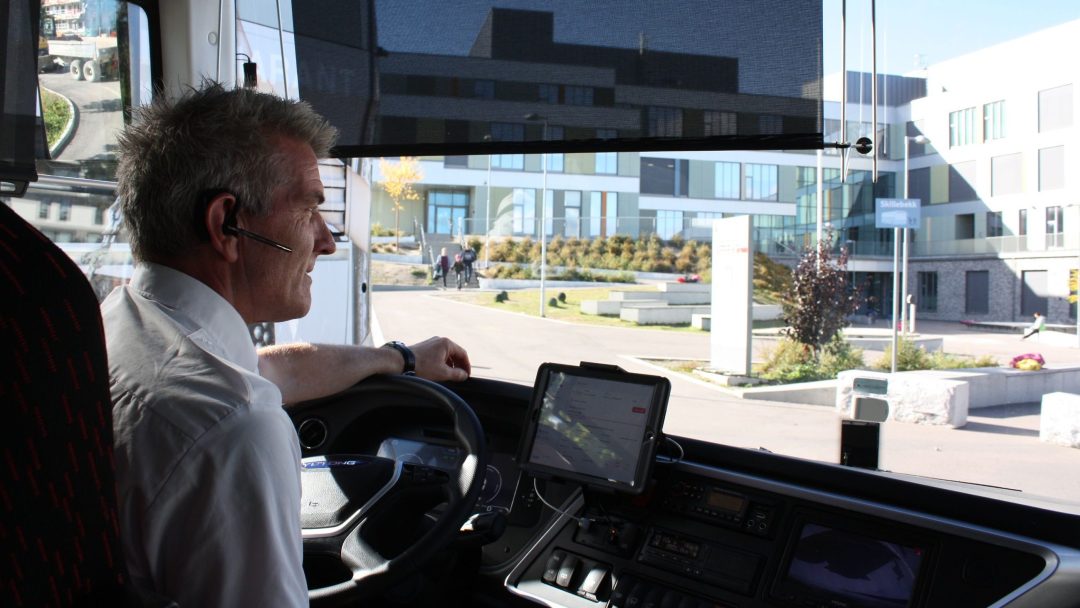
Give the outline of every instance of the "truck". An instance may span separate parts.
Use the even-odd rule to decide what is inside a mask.
[[[114,78],[118,70],[117,38],[113,36],[98,36],[96,37],[85,37],[75,40],[48,40],[48,54],[52,59],[52,63],[66,69],[75,80],[84,80],[95,83],[103,78]]]

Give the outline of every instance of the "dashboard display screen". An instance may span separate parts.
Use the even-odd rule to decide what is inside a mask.
[[[780,587],[785,591],[796,593],[799,598],[826,599],[842,606],[869,608],[903,608],[909,606],[914,596],[919,571],[924,555],[924,548],[879,539],[853,532],[808,522],[803,525]]]
[[[523,468],[593,484],[638,492],[647,475],[648,465],[652,459],[667,400],[669,382],[661,377],[619,373],[600,373],[583,368],[545,364],[534,389],[532,416]]]

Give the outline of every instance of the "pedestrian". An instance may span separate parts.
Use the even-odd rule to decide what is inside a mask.
[[[452,267],[453,271],[455,272],[457,289],[460,290],[462,286],[463,276],[465,273],[465,265],[461,254],[456,254]]]
[[[442,280],[443,288],[447,287],[447,276],[449,271],[450,265],[446,247],[441,248],[440,255],[436,262],[438,272]]]
[[[471,284],[473,275],[473,265],[476,261],[477,255],[476,251],[468,244],[460,256],[465,267],[465,284],[467,285]]]
[[[1034,320],[1028,327],[1025,334],[1022,339],[1026,339],[1038,333],[1041,333],[1045,328],[1045,318],[1038,311],[1033,314]]]

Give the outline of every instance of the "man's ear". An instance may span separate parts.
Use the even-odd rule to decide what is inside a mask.
[[[203,219],[211,247],[229,263],[237,261],[239,257],[239,237],[234,231],[230,231],[228,227],[235,227],[236,215],[238,210],[235,196],[226,192],[222,192],[211,198],[205,209]]]

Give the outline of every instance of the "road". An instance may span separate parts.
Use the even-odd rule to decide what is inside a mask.
[[[468,350],[476,376],[531,385],[538,366],[545,361],[575,364],[583,360],[618,364],[633,372],[662,373],[672,380],[672,392],[665,427],[667,433],[753,449],[762,448],[797,457],[836,462],[839,454],[839,418],[832,408],[735,399],[716,387],[676,372],[660,372],[633,359],[637,356],[707,359],[709,338],[704,334],[581,325],[522,315],[450,300],[431,290],[390,291],[373,288],[373,309],[381,336],[412,343],[434,335],[448,335]],[[977,410],[963,429],[889,422],[882,429],[882,468],[898,472],[1012,488],[1062,499],[1080,506],[1080,450],[1044,444],[1038,441],[1038,405],[1022,405]],[[1016,335],[979,335],[979,340],[1016,340]],[[950,340],[958,345],[963,341],[953,336]]]
[[[120,96],[119,82],[114,80],[95,82],[77,81],[65,72],[38,75],[40,82],[44,87],[68,98],[77,107],[78,117],[77,128],[72,139],[55,160],[76,161],[112,158],[118,133],[123,127],[123,119]]]

